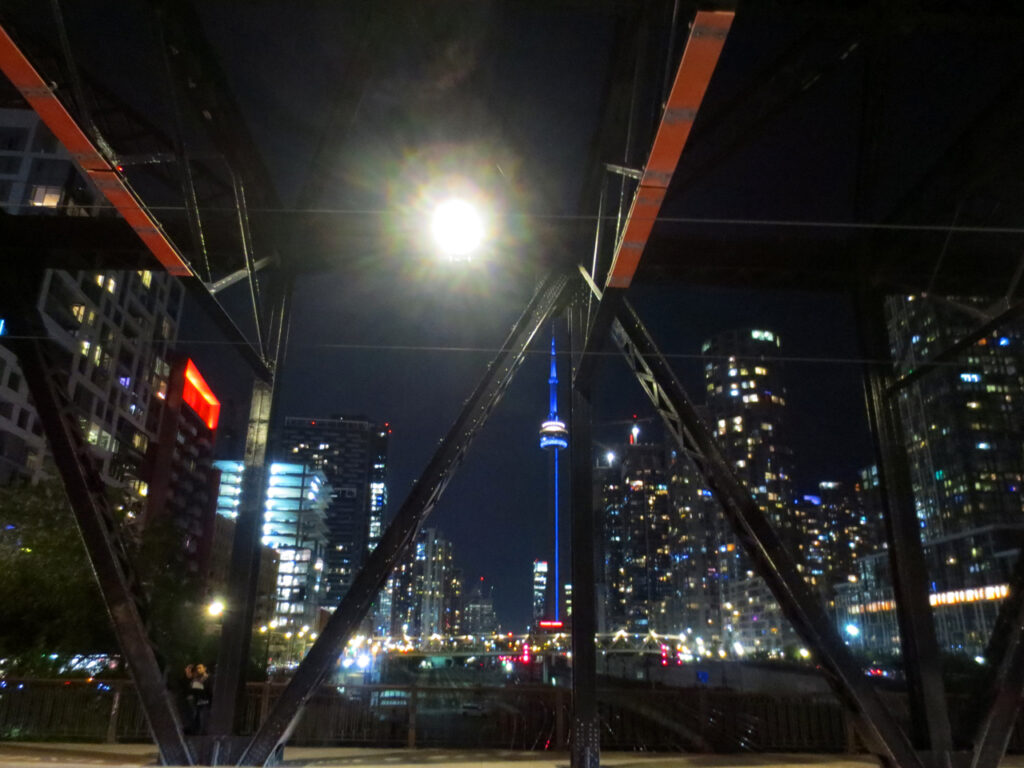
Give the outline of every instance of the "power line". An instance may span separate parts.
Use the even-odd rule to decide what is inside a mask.
[[[927,224],[820,220],[666,216],[659,216],[654,219],[657,223],[672,223],[702,226],[729,227],[815,229],[870,231],[919,232],[949,234],[1024,235],[1024,226],[998,226],[943,224]],[[249,214],[273,214],[354,217],[386,217],[406,218],[405,214],[393,209],[369,208],[322,208],[259,207],[249,209]],[[615,221],[615,216],[599,216],[594,214],[518,213],[497,214],[497,219],[582,222]],[[146,206],[150,212],[172,212],[187,213],[186,206],[170,205]],[[237,215],[237,209],[229,206],[200,207],[202,212]],[[115,210],[111,204],[99,203],[95,207],[102,210]],[[29,209],[29,203],[22,203],[12,207]]]
[[[924,364],[947,367],[958,367],[964,364],[955,360],[932,363],[924,359],[908,363],[885,358],[877,359],[854,356],[821,356],[775,355],[755,357],[747,357],[680,352],[661,352],[663,357],[671,360],[714,361],[727,361],[731,357],[736,357],[738,365],[765,362],[838,365],[857,365],[872,364],[891,365],[898,362],[902,365],[918,366]],[[346,351],[447,353],[460,354],[486,354],[493,355],[505,350],[497,346],[437,345],[423,344],[378,344],[347,342],[293,342],[289,346],[293,349],[298,348]],[[240,341],[201,339],[179,339],[172,343],[176,346],[240,347],[246,345]],[[52,340],[50,336],[5,334],[5,338],[23,339]],[[620,357],[621,353],[616,350],[594,351],[594,355],[605,357]],[[525,350],[526,355],[549,355],[548,351],[540,349]]]

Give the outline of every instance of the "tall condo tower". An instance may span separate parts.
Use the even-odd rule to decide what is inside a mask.
[[[556,347],[554,329],[551,340],[549,387],[549,417],[541,424],[539,445],[542,449],[553,452],[554,539],[553,573],[554,597],[553,619],[560,620],[559,600],[560,582],[559,564],[560,560],[559,551],[559,460],[560,450],[568,447],[568,431],[565,424],[558,418],[557,396],[558,382],[556,360]]]

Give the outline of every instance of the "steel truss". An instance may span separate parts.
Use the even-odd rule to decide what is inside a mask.
[[[146,601],[99,470],[81,433],[76,409],[67,393],[67,377],[59,362],[69,354],[50,338],[41,316],[32,303],[39,294],[39,271],[23,276],[9,275],[2,281],[4,302],[13,312],[4,342],[16,355],[64,487],[114,631],[141,699],[142,707],[165,765],[193,765],[193,757],[185,739],[175,700],[166,686],[157,651],[146,629]]]
[[[362,621],[394,568],[412,548],[417,534],[460,465],[470,444],[507,388],[524,357],[531,340],[565,304],[568,298],[569,275],[554,272],[539,287],[450,429],[371,554],[356,575],[351,586],[269,714],[238,759],[239,765],[263,765],[273,760],[293,729],[304,705],[334,664],[338,653]]]
[[[764,578],[787,618],[821,662],[832,689],[855,718],[870,748],[889,764],[901,766],[936,766],[969,765],[973,768],[995,768],[1006,751],[1024,690],[1024,563],[1019,565],[1010,596],[1001,612],[989,654],[993,672],[988,690],[979,694],[976,709],[980,713],[960,730],[961,742],[972,749],[955,751],[938,670],[928,666],[935,658],[927,653],[927,643],[935,644],[929,605],[925,596],[923,611],[912,605],[908,619],[923,650],[904,654],[912,694],[921,696],[918,730],[913,743],[882,703],[874,686],[851,654],[818,598],[811,592],[767,516],[757,506],[729,465],[680,383],[632,307],[623,298],[610,334],[677,444],[695,461],[696,467],[715,494],[758,575]],[[920,551],[906,531],[896,530],[899,514],[887,527],[894,558],[910,558],[903,569],[905,580],[917,582],[924,564],[912,562]],[[885,382],[878,378],[869,399],[875,405],[874,427],[885,415]],[[912,601],[915,583],[896,593],[899,602]],[[581,268],[591,293],[600,300],[600,291]],[[891,435],[886,449],[892,454],[898,445]]]
[[[906,736],[895,723],[839,635],[823,606],[810,590],[768,518],[746,490],[707,429],[682,386],[631,306],[624,300],[612,327],[612,337],[678,445],[694,457],[697,468],[718,499],[745,552],[751,559],[758,574],[764,578],[783,611],[796,630],[821,661],[834,691],[850,710],[858,714],[870,742],[888,761],[906,767],[922,765]]]

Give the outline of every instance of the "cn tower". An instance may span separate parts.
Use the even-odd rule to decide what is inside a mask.
[[[554,328],[552,328],[550,355],[549,394],[549,411],[547,419],[541,424],[539,446],[544,450],[551,451],[553,455],[554,533],[553,582],[554,604],[553,619],[560,620],[559,599],[560,584],[559,559],[559,451],[568,447],[568,431],[564,422],[558,418],[557,394],[558,382],[556,360],[556,346]]]

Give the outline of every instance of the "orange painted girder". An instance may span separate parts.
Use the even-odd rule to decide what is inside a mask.
[[[734,12],[698,12],[695,17],[679,67],[656,134],[649,157],[631,206],[606,282],[607,287],[626,288],[631,284],[658,215],[667,189],[676,169],[706,91],[718,62],[734,17]]]
[[[188,265],[116,171],[100,153],[4,29],[0,25],[0,68],[71,156],[74,161],[90,179],[138,235],[145,245],[169,273],[178,276],[189,276],[193,274]]]

